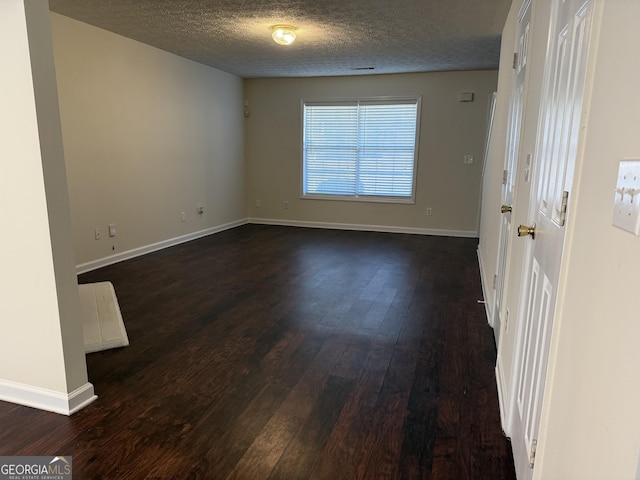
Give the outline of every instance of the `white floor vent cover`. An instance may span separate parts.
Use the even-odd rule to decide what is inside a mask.
[[[129,342],[114,289],[110,281],[79,285],[79,291],[81,307],[83,318],[83,327],[85,352],[89,353],[119,347],[128,346]]]

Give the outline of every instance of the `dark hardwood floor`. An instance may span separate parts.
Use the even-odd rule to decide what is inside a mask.
[[[248,225],[82,275],[80,283],[110,280],[115,286],[131,346],[88,355],[89,378],[100,398],[70,418],[0,401],[0,455],[73,455],[74,479],[420,479],[515,479],[510,444],[501,431],[494,373],[495,349],[491,328],[486,324],[476,256],[476,240],[470,239]]]

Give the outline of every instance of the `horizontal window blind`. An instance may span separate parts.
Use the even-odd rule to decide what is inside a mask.
[[[353,197],[376,197],[413,199],[419,105],[419,98],[392,100],[359,100],[347,102],[304,102],[303,150],[303,196],[323,195],[335,195]]]

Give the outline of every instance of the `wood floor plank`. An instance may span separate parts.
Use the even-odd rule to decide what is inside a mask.
[[[278,463],[283,453],[303,424],[303,420],[301,418],[275,413],[258,436],[254,440],[243,456],[229,474],[226,479],[240,480],[267,478]]]
[[[305,422],[290,441],[271,474],[268,478],[275,480],[289,480],[309,478],[320,454],[323,449],[344,404],[353,386],[353,380],[332,375],[327,380],[323,389],[318,396],[317,401]]]
[[[80,283],[111,281],[114,285],[130,341],[130,346],[87,355],[88,372],[99,399],[70,418],[0,401],[0,455],[72,455],[75,479],[220,479],[259,480],[273,478],[325,480],[382,479],[515,479],[509,440],[502,435],[494,372],[496,349],[483,310],[474,239],[252,225],[244,226],[80,275]]]
[[[397,347],[394,351],[393,356],[386,374],[380,395],[376,404],[372,422],[374,426],[365,442],[368,452],[368,461],[359,469],[357,478],[370,479],[397,478],[397,472],[399,464],[404,436],[404,429],[410,427],[406,424],[407,418],[407,411],[410,392],[418,356],[416,351],[405,348]],[[379,434],[385,432],[383,436]]]
[[[371,433],[374,412],[394,350],[392,346],[381,343],[376,343],[371,347],[361,369],[360,373],[335,425],[310,479],[315,480],[334,478],[352,479],[357,477],[357,473],[369,459],[368,445],[367,440]]]

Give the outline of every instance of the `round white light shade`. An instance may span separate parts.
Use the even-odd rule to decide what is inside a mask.
[[[287,25],[277,25],[271,28],[273,29],[272,37],[275,42],[281,45],[290,45],[296,39],[295,28],[291,26]]]

